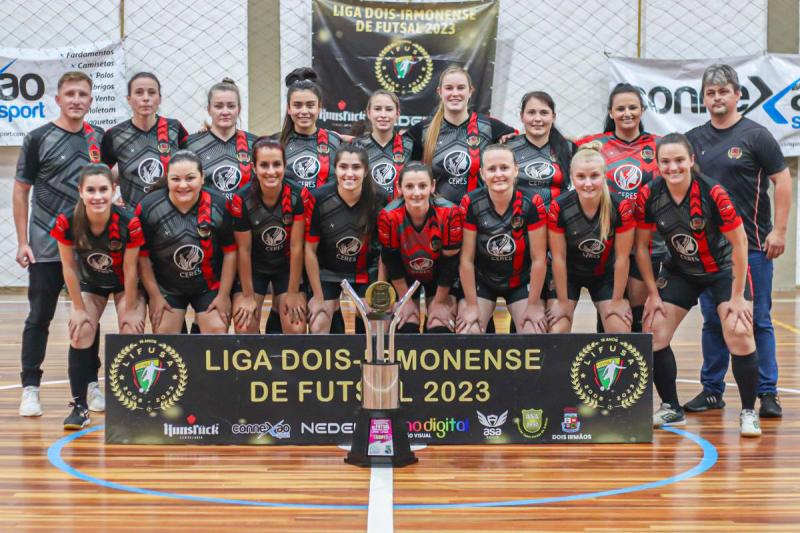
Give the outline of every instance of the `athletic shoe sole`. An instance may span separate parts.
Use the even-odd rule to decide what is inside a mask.
[[[88,420],[82,424],[66,424],[66,422],[63,426],[65,430],[78,430],[82,429],[90,424],[90,420]]]

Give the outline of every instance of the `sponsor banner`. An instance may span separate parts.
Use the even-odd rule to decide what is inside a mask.
[[[323,126],[347,133],[353,123],[366,119],[364,112],[369,94],[378,89],[392,91],[400,97],[402,115],[397,124],[405,129],[432,114],[438,101],[436,90],[439,75],[450,63],[464,66],[469,72],[475,88],[471,101],[477,112],[488,113],[490,108],[499,7],[499,1],[440,2],[420,3],[375,2],[355,0],[314,0],[312,24],[312,66],[319,74],[325,89],[323,106],[319,118]]]
[[[620,58],[609,58],[610,88],[620,82],[628,82],[640,88],[648,104],[649,111],[643,118],[647,131],[661,135],[675,131],[685,132],[710,120],[700,92],[703,71],[712,63],[726,63],[736,69],[741,86],[742,94],[739,109],[744,115],[766,127],[779,142],[785,157],[800,156],[800,55],[780,54],[728,58],[687,60],[663,60]]]
[[[126,111],[124,106],[126,90],[124,55],[122,42],[109,42],[105,44],[43,49],[0,48],[0,145],[19,146],[28,132],[59,117],[59,109],[55,101],[59,76],[68,71],[82,71],[91,77],[93,85],[93,101],[86,121],[106,129],[125,119]]]
[[[365,347],[365,337],[352,335],[285,336],[235,335],[109,335],[106,339],[106,442],[117,444],[349,444],[355,425],[355,414],[361,400],[361,368]],[[488,444],[578,442],[627,443],[652,441],[652,348],[650,335],[623,335],[574,334],[568,335],[501,335],[479,336],[443,335],[397,335],[397,356],[401,366],[400,396],[410,440],[415,443],[456,444]],[[379,436],[371,444],[378,448],[392,441],[392,434],[373,427]]]

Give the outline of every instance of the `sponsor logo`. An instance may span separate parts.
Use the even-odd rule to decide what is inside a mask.
[[[345,261],[353,261],[360,252],[362,247],[361,241],[357,238],[351,236],[347,236],[339,240],[336,244],[336,248],[338,252],[337,257],[338,258]]]
[[[297,158],[292,164],[292,169],[298,180],[303,181],[311,181],[315,179],[320,169],[320,164],[317,158],[309,155],[305,155]]]
[[[371,175],[376,184],[380,185],[382,187],[386,188],[390,187],[393,183],[396,175],[396,171],[394,165],[384,162],[376,165],[371,169]]]
[[[212,181],[217,189],[224,192],[228,192],[234,190],[238,187],[241,180],[241,174],[238,168],[230,165],[222,165],[224,166],[217,167],[212,174]]]
[[[445,155],[442,165],[445,170],[450,176],[457,177],[465,175],[470,168],[472,162],[468,152],[461,150],[454,150]]]
[[[742,149],[739,147],[730,147],[727,153],[727,156],[731,159],[735,159],[737,160],[741,158],[742,154]]]
[[[282,247],[286,240],[287,234],[283,227],[277,226],[270,226],[263,231],[261,235],[262,242],[266,245],[268,250],[274,250]]]
[[[548,425],[548,418],[543,416],[543,409],[523,409],[521,412],[521,418],[516,416],[513,420],[520,434],[524,437],[530,439],[534,439],[540,437],[545,431]]]
[[[168,344],[151,339],[141,339],[126,346],[116,354],[109,368],[109,387],[116,400],[129,410],[141,409],[149,412],[168,409],[174,406],[182,396],[186,389],[188,381],[188,370],[181,356]]]
[[[464,433],[469,432],[469,419],[458,420],[451,417],[440,419],[433,417],[423,421],[418,420],[412,421],[407,421],[407,427],[410,437],[415,438],[433,438],[434,436],[441,439],[450,433]]]
[[[570,378],[573,391],[582,402],[591,407],[609,410],[621,408],[626,409],[636,404],[645,392],[648,380],[649,370],[641,353],[631,344],[611,337],[588,343],[576,356],[571,365]]]
[[[424,47],[409,40],[399,40],[386,46],[377,56],[374,69],[377,80],[383,89],[394,92],[399,95],[416,94],[422,91],[430,83],[433,73],[433,62],[431,56]]]
[[[186,417],[187,425],[175,425],[168,423],[163,423],[163,431],[164,435],[171,438],[176,437],[181,440],[203,440],[203,437],[210,435],[215,436],[219,436],[219,424],[205,425],[196,424],[197,420],[195,415],[191,414]]]
[[[257,435],[258,440],[266,436],[278,439],[287,439],[291,437],[291,426],[282,420],[273,424],[267,421],[259,423],[244,423],[232,424],[231,429],[232,434],[237,435]]]
[[[351,422],[340,423],[334,422],[301,422],[301,426],[300,430],[301,434],[314,434],[327,435],[352,434],[355,428],[355,424]]]
[[[420,272],[429,270],[433,267],[434,263],[433,259],[423,257],[419,257],[414,259],[409,262],[409,266],[410,266],[412,270]]]
[[[705,220],[702,216],[698,216],[690,218],[690,227],[695,231],[700,231],[704,229],[706,224]]]
[[[578,414],[577,409],[573,407],[569,407],[564,409],[563,419],[561,424],[561,428],[564,433],[576,433],[580,431],[581,423]]]
[[[578,245],[578,249],[583,253],[585,257],[590,256],[594,257],[598,256],[605,251],[606,245],[601,241],[597,239],[591,238],[583,241]]]
[[[485,415],[479,411],[476,411],[479,423],[483,426],[483,436],[490,439],[500,437],[502,434],[502,427],[507,420],[508,410],[507,410],[498,415],[491,414],[489,415]]]
[[[145,158],[139,164],[137,170],[138,178],[144,183],[148,185],[152,185],[162,176],[164,171],[162,163],[158,159],[152,158]]]
[[[516,245],[513,238],[507,234],[498,234],[500,235],[495,235],[489,238],[486,245],[487,252],[495,258],[504,259],[514,254],[516,250]]]
[[[636,190],[642,182],[642,174],[641,170],[638,166],[631,164],[624,164],[615,169],[614,174],[614,180],[620,189],[627,191]]]
[[[11,101],[20,98],[30,102],[34,102],[41,99],[45,93],[45,83],[42,77],[34,73],[26,73],[18,76],[8,70],[18,60],[14,59],[0,68],[0,101]],[[0,104],[0,118],[10,123],[17,119],[45,118],[45,105],[41,101],[35,104],[16,104],[10,105]]]
[[[555,167],[550,162],[544,161],[537,161],[529,164],[524,167],[524,172],[527,177],[530,184],[538,186],[546,186],[550,184],[555,174]]]
[[[173,257],[174,264],[181,270],[185,272],[190,272],[194,271],[204,258],[204,254],[201,248],[192,244],[188,244],[180,247],[174,252]]]
[[[690,257],[695,256],[698,251],[698,243],[692,236],[684,234],[677,234],[672,236],[670,240],[674,248],[681,256]]]
[[[105,274],[113,273],[112,272],[113,259],[108,255],[103,253],[93,253],[86,258],[86,262],[91,268],[97,272]]]

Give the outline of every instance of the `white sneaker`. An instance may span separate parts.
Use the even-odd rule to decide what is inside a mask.
[[[105,400],[104,395],[97,382],[92,382],[88,384],[87,395],[88,410],[95,412],[105,412]]]
[[[760,426],[759,414],[753,409],[743,409],[740,414],[740,435],[744,437],[759,437],[762,433]]]
[[[660,407],[653,416],[653,427],[659,427],[664,425],[669,426],[681,426],[686,424],[686,421],[683,409],[680,407],[673,407],[667,403],[662,403]]]
[[[19,411],[20,416],[33,417],[42,415],[42,411],[39,396],[39,386],[24,386]]]

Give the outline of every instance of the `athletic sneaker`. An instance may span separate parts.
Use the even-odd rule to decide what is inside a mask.
[[[65,418],[63,423],[64,429],[73,430],[81,429],[89,425],[90,421],[89,414],[89,410],[84,406],[73,403],[68,404],[73,408],[70,414]]]
[[[679,407],[673,407],[667,403],[662,403],[660,407],[653,416],[653,426],[657,427],[665,425],[670,426],[686,425],[686,421],[683,409]]]
[[[778,418],[782,417],[782,407],[779,399],[776,393],[763,393],[758,395],[760,399],[760,403],[759,416],[765,418]]]
[[[689,412],[701,412],[713,409],[720,409],[724,407],[725,403],[721,394],[712,393],[704,390],[682,407]]]
[[[23,389],[19,411],[19,415],[28,417],[41,416],[42,412],[39,396],[39,386],[25,386]]]
[[[104,395],[97,382],[92,382],[88,384],[87,397],[88,409],[94,412],[105,412],[105,400]]]
[[[759,416],[754,409],[742,409],[740,416],[740,434],[744,437],[759,437],[762,433],[760,426]]]

